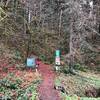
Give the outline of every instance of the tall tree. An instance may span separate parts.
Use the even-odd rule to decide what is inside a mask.
[[[98,50],[97,49],[93,47],[93,45],[88,42],[87,41],[87,37],[88,39],[91,35],[95,34],[99,36],[100,36],[100,35],[97,30],[96,27],[98,24],[96,23],[98,23],[96,19],[96,17],[97,13],[95,12],[97,3],[95,6],[94,3],[92,0],[77,0],[73,1],[75,0],[71,0],[69,1],[70,9],[71,14],[70,12],[71,19],[70,22],[70,40],[69,49],[70,47],[69,56],[69,68],[72,73],[73,73],[73,71],[74,65],[76,61],[75,61],[76,59],[82,61],[81,51],[81,47],[82,48],[85,46],[92,51],[98,52]]]

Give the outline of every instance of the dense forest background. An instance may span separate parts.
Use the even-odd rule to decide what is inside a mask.
[[[98,0],[0,0],[0,42],[6,43],[4,44],[10,46],[8,47],[12,47],[19,51],[24,62],[25,58],[31,54],[32,54],[36,55],[40,57],[44,57],[44,59],[48,61],[52,61],[54,57],[54,53],[56,49],[60,49],[62,54],[64,58],[65,63],[71,63],[75,63],[86,64],[92,66],[99,65],[100,63],[100,1]]]

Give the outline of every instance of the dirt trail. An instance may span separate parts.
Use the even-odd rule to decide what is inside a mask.
[[[43,81],[40,85],[38,89],[39,91],[39,100],[61,100],[59,96],[58,90],[57,92],[54,88],[54,82],[55,74],[50,65],[47,65],[40,62],[39,71],[42,75],[43,77]]]

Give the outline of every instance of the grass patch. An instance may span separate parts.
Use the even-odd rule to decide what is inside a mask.
[[[55,79],[55,85],[57,86],[61,86],[61,82],[60,79]]]
[[[66,96],[66,99],[64,100],[100,100],[100,98],[92,98],[84,97],[72,96],[73,97],[69,96]]]
[[[9,75],[1,80],[0,81],[0,94],[2,94],[2,98],[5,100],[8,100],[8,98],[11,100],[37,100],[38,96],[37,87],[40,83],[42,81],[40,79],[36,79],[31,82],[30,85],[28,82],[26,87],[26,84],[25,86],[23,85],[22,87],[23,82],[24,84],[25,82],[23,79],[15,77],[13,74],[9,74]]]
[[[99,96],[98,98],[90,98],[86,97],[85,92],[86,87],[90,87],[92,86],[98,89],[99,87],[100,89],[100,81],[99,74],[96,74],[92,72],[93,73],[86,71],[88,72],[83,72],[79,71],[77,75],[66,74],[60,73],[62,74],[58,74],[60,75],[56,77],[55,84],[59,86],[59,85],[64,87],[65,89],[68,93],[69,94],[62,93],[60,92],[61,97],[64,98],[61,100],[100,100]],[[80,97],[80,99],[77,98]]]

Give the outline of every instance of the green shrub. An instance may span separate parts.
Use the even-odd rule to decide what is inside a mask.
[[[40,57],[39,58],[43,61],[47,61],[47,59],[45,55],[40,55]]]
[[[74,69],[77,70],[83,71],[86,72],[86,68],[80,64],[78,63],[74,65]]]
[[[69,71],[68,67],[64,66],[66,67],[61,68],[61,72],[67,74],[69,73]]]

